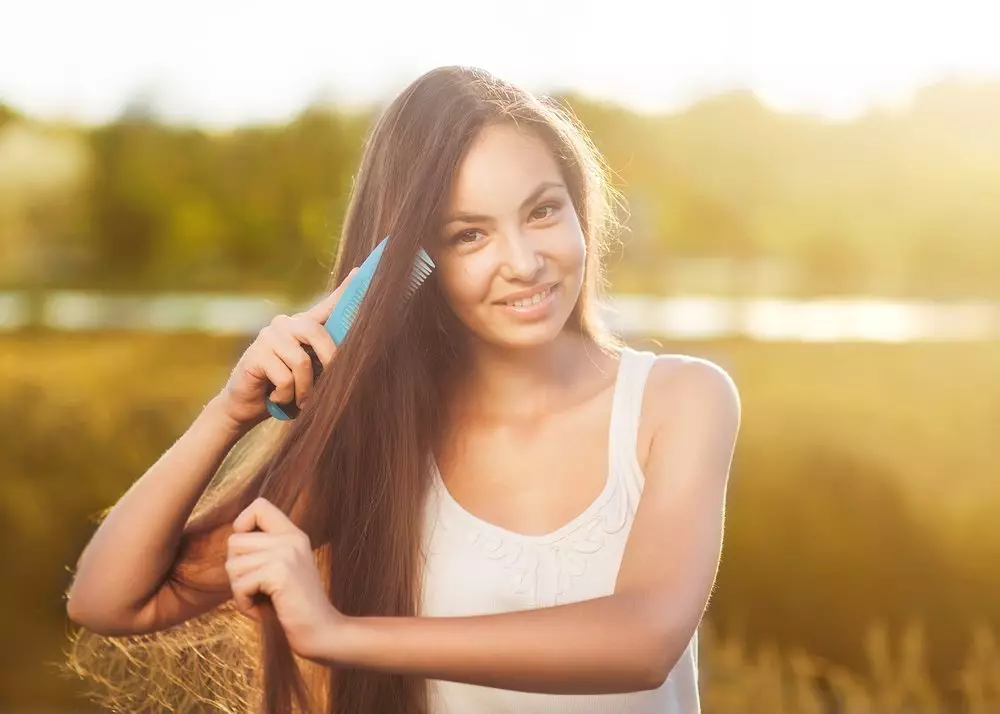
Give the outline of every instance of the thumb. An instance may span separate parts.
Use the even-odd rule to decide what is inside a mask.
[[[357,266],[350,271],[346,277],[335,290],[307,310],[303,313],[310,318],[320,323],[325,323],[329,318],[332,312],[346,288],[358,270]]]

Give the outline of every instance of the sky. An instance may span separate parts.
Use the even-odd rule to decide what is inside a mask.
[[[684,2],[648,0],[437,0],[378,2],[370,0],[172,0],[168,2],[105,0],[0,0],[0,100],[33,115],[99,123],[114,117],[131,98],[146,96],[166,120],[220,127],[289,118],[313,101],[330,100],[347,105],[385,101],[424,71],[441,64],[475,64],[535,91],[573,90],[645,111],[676,111],[707,95],[731,88],[750,89],[775,110],[812,113],[847,120],[872,105],[901,106],[916,88],[946,77],[1000,78],[1000,4],[994,0],[693,0]]]

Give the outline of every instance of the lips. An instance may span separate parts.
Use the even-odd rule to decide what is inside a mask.
[[[514,292],[503,299],[496,302],[496,304],[514,307],[529,307],[533,304],[537,304],[546,298],[557,286],[557,281],[545,284],[541,284],[532,288]]]
[[[544,289],[541,291],[536,293],[531,296],[512,301],[508,300],[505,304],[517,308],[527,308],[536,305],[546,298],[551,293],[553,288],[549,287]]]

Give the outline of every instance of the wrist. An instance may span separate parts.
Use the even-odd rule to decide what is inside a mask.
[[[312,651],[307,657],[331,666],[357,666],[362,659],[361,655],[366,636],[365,618],[346,616],[334,610],[325,620],[317,635]]]
[[[222,432],[233,441],[237,441],[252,429],[253,425],[242,423],[232,418],[225,408],[223,397],[221,393],[209,400],[202,410],[202,414],[212,425],[216,429]]]

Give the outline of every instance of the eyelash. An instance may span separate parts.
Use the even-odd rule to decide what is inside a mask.
[[[547,208],[552,210],[549,214],[543,218],[537,220],[545,220],[552,217],[562,206],[561,202],[555,201],[550,201],[535,208],[530,215],[535,215],[539,210]],[[453,237],[452,242],[455,243],[462,243],[462,240],[465,236],[479,232],[475,229],[468,229],[460,232]]]
[[[561,204],[557,202],[553,201],[539,206],[532,212],[532,215],[541,209],[546,208],[551,208],[551,213],[544,218],[549,218],[560,208]],[[541,221],[546,219],[542,218]]]

